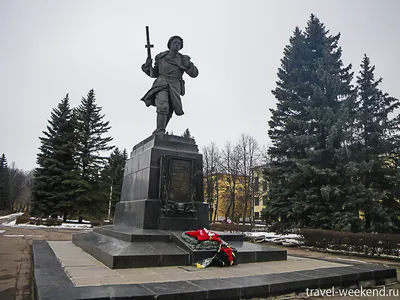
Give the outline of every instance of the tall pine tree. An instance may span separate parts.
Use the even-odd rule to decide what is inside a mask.
[[[101,114],[102,108],[96,104],[94,91],[92,88],[89,92],[86,98],[83,97],[80,105],[75,110],[75,117],[77,122],[78,154],[78,162],[80,173],[80,194],[77,200],[80,214],[89,214],[98,216],[99,214],[103,213],[101,203],[96,203],[101,197],[100,193],[101,178],[100,180],[101,171],[105,164],[107,157],[104,156],[105,151],[112,150],[113,146],[108,145],[112,141],[112,137],[103,136],[110,130],[109,121],[103,121],[105,115]]]
[[[38,167],[34,170],[34,184],[32,193],[34,202],[33,207],[34,214],[41,216],[47,216],[53,214],[63,214],[65,219],[73,207],[76,195],[77,183],[77,172],[75,162],[75,150],[76,146],[75,131],[75,124],[72,111],[70,107],[68,93],[52,112],[48,122],[47,131],[43,131],[44,136],[40,138],[41,144],[37,158]]]
[[[355,91],[351,84],[352,78],[351,65],[344,67],[341,59],[342,49],[338,45],[340,35],[330,35],[318,18],[312,15],[307,25],[306,34],[306,43],[308,47],[307,67],[310,71],[309,84],[312,89],[307,108],[310,114],[309,119],[304,125],[308,125],[308,131],[305,140],[304,146],[307,152],[307,158],[298,162],[304,176],[309,181],[309,186],[305,191],[304,197],[295,208],[307,212],[307,225],[311,227],[342,230],[358,230],[358,192],[349,181],[353,174],[351,153],[347,142],[351,131],[348,127],[352,114],[351,109],[355,100]]]
[[[281,62],[281,66],[278,70],[278,76],[277,87],[272,92],[277,100],[277,109],[270,109],[272,115],[269,124],[269,135],[273,145],[268,150],[271,160],[267,170],[267,176],[270,183],[270,204],[268,207],[268,214],[272,215],[274,220],[280,220],[283,225],[289,225],[297,222],[303,218],[300,213],[293,210],[292,203],[297,196],[299,189],[303,187],[302,178],[298,174],[296,163],[296,159],[305,158],[305,153],[300,140],[300,144],[296,138],[304,135],[306,128],[301,128],[301,120],[307,117],[307,113],[304,109],[303,102],[306,100],[309,93],[309,89],[306,84],[305,53],[305,36],[297,26],[290,40],[290,44],[284,48],[284,56]]]
[[[348,134],[344,124],[349,124],[349,109],[354,101],[354,91],[350,83],[352,79],[351,66],[344,67],[341,58],[342,51],[338,44],[340,35],[332,36],[319,19],[312,15],[303,34],[297,28],[290,44],[285,50],[285,56],[278,74],[279,80],[274,93],[278,101],[277,109],[272,111],[269,134],[273,143],[269,151],[272,161],[269,173],[271,182],[271,197],[270,212],[284,224],[296,223],[297,225],[333,229],[339,212],[343,211],[345,201],[350,200],[346,177],[351,175],[345,173],[349,160],[348,152],[345,147]]]
[[[357,124],[358,134],[357,145],[357,153],[362,165],[360,177],[361,181],[368,193],[363,204],[363,210],[365,214],[365,225],[367,230],[374,231],[387,232],[392,230],[399,226],[400,205],[397,199],[398,195],[395,188],[399,185],[398,174],[399,170],[396,166],[399,155],[396,141],[399,133],[399,116],[393,117],[391,116],[400,105],[400,101],[382,92],[379,88],[382,78],[375,80],[374,72],[376,67],[371,65],[369,59],[365,54],[361,64],[361,70],[357,80],[359,94],[357,104],[358,121]]]
[[[10,209],[10,202],[9,177],[9,171],[7,163],[7,159],[4,153],[0,156],[0,210]]]
[[[188,139],[194,139],[194,138],[191,134],[189,128],[187,128],[181,136]]]

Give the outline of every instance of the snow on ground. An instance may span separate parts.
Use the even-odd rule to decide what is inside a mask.
[[[302,236],[297,234],[289,234],[283,235],[272,232],[245,232],[244,234],[246,238],[252,239],[253,240],[257,243],[265,242],[269,242],[278,244],[282,244],[285,246],[291,246],[300,245]]]
[[[92,228],[90,224],[75,224],[63,223],[60,225],[49,226],[43,225],[23,224],[15,224],[15,221],[8,223],[4,224],[4,223],[1,225],[7,226],[21,228],[32,228],[30,229],[39,228],[50,228],[69,229],[90,229]]]
[[[2,219],[6,219],[15,217],[16,218],[24,213],[20,212],[17,212],[19,213],[9,214],[11,215],[0,216],[0,220]]]
[[[12,221],[3,223],[2,225],[9,226],[15,226],[16,224],[16,220],[15,219],[13,220]]]
[[[92,228],[91,224],[76,224],[66,223],[62,223],[60,227],[62,228],[75,229],[83,229]]]
[[[280,238],[287,238],[298,239],[302,237],[301,235],[295,234],[290,234],[282,235],[272,232],[245,232],[244,235],[251,238],[263,236],[267,239]]]
[[[2,236],[7,237],[23,237],[26,235],[20,234],[10,235],[6,234]]]
[[[15,219],[14,221],[7,223],[5,223],[1,224],[1,225],[9,227],[26,228],[32,228],[30,229],[39,228],[50,228],[69,229],[90,229],[92,228],[90,224],[73,224],[63,223],[60,225],[49,226],[43,225],[23,224],[15,224]]]
[[[52,228],[73,229],[90,229],[92,228],[91,224],[87,221],[84,223],[79,224],[77,223],[62,223],[61,225],[53,226],[40,225],[24,224],[16,224],[16,220],[18,216],[22,215],[24,213],[15,213],[9,215],[0,217],[0,219],[11,219],[13,220],[6,222],[0,224],[3,226],[11,227],[28,228]],[[77,220],[69,220],[71,221],[78,222]],[[1,230],[0,232],[1,234],[5,231]]]

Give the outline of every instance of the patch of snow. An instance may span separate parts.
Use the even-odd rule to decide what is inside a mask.
[[[279,238],[290,239],[299,239],[303,236],[296,234],[289,234],[283,235],[272,232],[244,232],[245,236],[248,237],[253,238],[263,236],[267,239]]]
[[[367,264],[368,262],[358,260],[354,259],[349,259],[337,257],[334,259],[340,260],[354,262],[360,264]]]
[[[91,229],[91,226],[86,224],[74,224],[62,223],[61,225],[53,226],[40,225],[26,224],[20,224],[16,225],[17,227],[26,228],[24,227],[33,228],[47,228],[70,229],[78,229],[76,230],[83,229]]]
[[[84,229],[91,228],[93,227],[89,224],[91,223],[87,224],[76,224],[66,223],[62,223],[60,227],[62,228],[79,229]]]
[[[78,229],[76,230],[85,229],[92,229],[91,225],[89,224],[74,224],[62,223],[61,225],[53,226],[40,225],[28,224],[27,223],[23,224],[15,224],[15,220],[10,222],[1,224],[3,226],[11,227],[26,228],[32,228],[30,229],[37,228],[49,228],[68,229]]]
[[[17,217],[23,215],[23,213],[21,212],[17,212],[19,213],[16,213],[4,216],[0,216],[0,219],[5,219],[13,217]]]
[[[246,238],[248,238],[252,239],[255,243],[259,243],[268,242],[276,244],[281,244],[285,246],[299,246],[302,244],[301,240],[302,236],[297,234],[289,234],[283,235],[272,232],[245,232],[244,234]]]
[[[72,222],[77,223],[80,221],[78,220],[69,220],[68,218],[67,222]],[[81,224],[84,223],[89,223],[90,225],[90,221],[84,220],[83,219]]]
[[[7,237],[44,237],[44,235],[30,235],[14,234],[7,234],[2,236]]]
[[[17,234],[13,235],[2,235],[5,237],[23,237],[25,236],[20,234]]]
[[[0,230],[0,233],[2,233],[6,232],[6,230]]]
[[[16,224],[16,220],[12,220],[12,221],[4,223],[2,223],[2,225],[7,226],[15,226]]]

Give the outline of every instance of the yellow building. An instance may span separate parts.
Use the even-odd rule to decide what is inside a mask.
[[[267,180],[265,179],[264,172],[266,168],[266,165],[262,165],[256,167],[252,169],[253,182],[254,188],[253,199],[254,207],[253,211],[255,220],[261,220],[261,212],[263,208],[267,205],[268,199],[268,188],[269,188]]]
[[[229,174],[223,174],[219,173],[217,174],[213,174],[209,176],[204,176],[204,192],[205,202],[211,203],[211,210],[212,216],[210,217],[210,221],[223,221],[227,214],[229,219],[235,222],[239,222],[243,219],[244,212],[246,220],[250,217],[252,196],[248,177],[245,183],[245,176],[233,176]],[[246,202],[245,191],[248,190],[248,198]],[[233,195],[234,201],[232,202],[231,200]],[[229,208],[228,214],[226,213]]]

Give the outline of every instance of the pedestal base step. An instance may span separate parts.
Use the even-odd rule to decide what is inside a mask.
[[[255,244],[241,240],[239,235],[235,234],[225,234],[221,232],[220,234],[220,238],[236,249],[235,255],[237,255],[237,264],[246,263],[261,262],[272,261],[287,260],[287,251],[271,247],[265,245]],[[189,243],[182,239],[182,232],[173,232],[172,241],[181,248],[190,253],[190,263],[192,264],[201,260],[211,257],[215,254],[215,250],[196,250],[191,247]]]
[[[170,242],[160,241],[134,242],[129,242],[105,235],[94,232],[88,233],[76,234],[73,237],[72,242],[101,262],[112,269],[144,267],[158,267],[165,266],[190,265],[190,254],[179,247]]]
[[[151,241],[166,242],[171,242],[171,234],[166,231],[155,229],[146,229],[131,227],[112,225],[106,225],[108,226],[96,227],[92,231],[122,240],[128,242],[147,242]]]
[[[216,250],[197,250],[192,248],[189,243],[182,239],[182,235],[183,231],[168,231],[153,229],[143,229],[131,227],[125,227],[112,225],[95,228],[93,232],[76,234],[73,237],[72,242],[110,268],[114,269],[125,268],[150,267],[163,266],[181,266],[190,265],[215,255]],[[287,251],[263,245],[255,244],[243,241],[243,234],[217,232],[221,238],[236,249],[237,261],[239,264],[244,263],[261,262],[283,260],[287,260]]]

